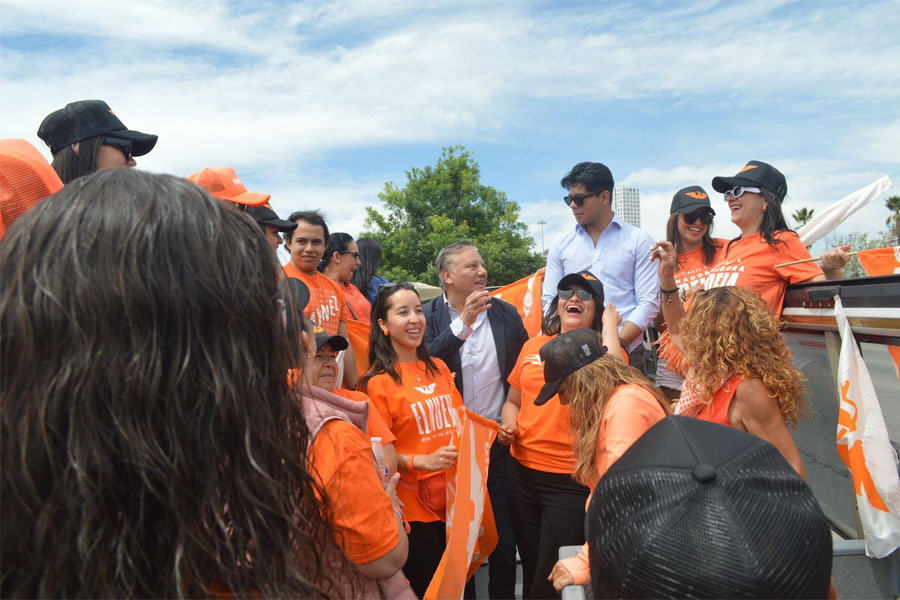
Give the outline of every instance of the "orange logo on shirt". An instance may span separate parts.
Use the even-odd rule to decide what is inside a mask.
[[[694,191],[690,192],[686,192],[686,195],[700,200],[709,198],[708,197],[708,195],[702,192],[697,191]]]
[[[758,168],[757,165],[747,165],[740,171],[738,172],[741,173],[754,169]]]

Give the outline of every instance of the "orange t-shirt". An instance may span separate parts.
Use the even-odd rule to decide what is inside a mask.
[[[570,426],[570,410],[568,406],[563,406],[555,395],[543,406],[535,406],[534,401],[545,382],[539,349],[557,336],[535,336],[525,343],[514,367],[508,378],[508,383],[521,392],[521,404],[517,420],[517,433],[511,446],[512,456],[527,468],[554,473],[573,473],[575,462]]]
[[[396,437],[395,448],[399,454],[429,454],[451,443],[457,411],[463,405],[461,396],[445,363],[438,359],[433,359],[439,369],[432,377],[425,372],[425,362],[396,364],[402,383],[398,386],[386,372],[376,375],[367,382],[367,393],[387,425]],[[398,497],[404,504],[404,511],[408,521],[429,522],[446,519],[444,513],[439,514],[426,507],[417,496],[418,476],[426,476],[431,472],[425,471],[417,472],[401,471],[401,481],[397,488]]]
[[[333,419],[324,424],[309,449],[310,470],[326,494],[328,501],[327,507],[334,527],[337,540],[347,558],[355,564],[367,563],[384,556],[399,543],[398,522],[389,497],[383,489],[374,462],[370,442],[362,432],[351,423],[338,419]]]
[[[349,316],[355,320],[362,321],[366,323],[370,322],[371,305],[364,295],[352,283],[348,283],[343,289],[345,294],[345,300],[347,304],[352,310]]]
[[[613,463],[625,453],[631,445],[659,421],[666,417],[666,413],[652,394],[642,387],[631,384],[619,385],[610,396],[604,409],[598,436],[597,453],[595,459],[597,474],[596,480],[589,487],[594,488]],[[587,585],[590,581],[589,557],[587,543],[577,556],[561,561],[573,576],[576,585]],[[584,508],[590,505],[590,495]]]
[[[741,374],[736,374],[727,380],[715,393],[711,402],[701,408],[695,417],[702,420],[720,424],[730,427],[733,427],[728,416],[729,409],[737,389],[743,378]]]
[[[814,261],[775,269],[773,265],[810,258],[810,254],[795,232],[783,231],[775,234],[774,239],[785,242],[772,247],[767,244],[764,237],[760,234],[740,239],[734,242],[720,253],[719,260],[710,271],[704,284],[704,289],[726,286],[736,286],[756,292],[769,306],[776,316],[780,316],[787,284],[802,282],[824,273]]]
[[[313,275],[308,275],[289,262],[282,267],[287,276],[302,281],[309,289],[310,299],[304,311],[304,316],[313,320],[319,325],[330,335],[337,335],[339,322],[347,320],[349,316],[345,306],[345,297],[343,289],[338,283],[321,273],[317,272]]]
[[[714,241],[720,244],[710,265],[704,263],[705,258],[702,245],[691,251],[679,254],[678,257],[678,269],[674,276],[678,287],[686,291],[698,286],[703,285],[711,269],[721,258],[729,241],[725,239],[714,238]]]
[[[367,430],[368,437],[381,437],[382,445],[390,444],[396,442],[396,438],[381,416],[369,397],[362,392],[340,388],[335,388],[329,391],[340,396],[351,400],[368,403],[369,407]]]

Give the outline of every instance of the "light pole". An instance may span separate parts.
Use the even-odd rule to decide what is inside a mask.
[[[542,255],[545,255],[544,244],[544,230],[543,226],[548,223],[544,220],[540,220],[537,224],[541,226],[541,237],[542,251]]]

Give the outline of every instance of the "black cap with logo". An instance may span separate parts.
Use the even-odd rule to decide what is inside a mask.
[[[712,186],[718,193],[724,193],[738,186],[753,187],[759,187],[765,189],[774,194],[779,204],[787,194],[787,185],[785,176],[773,166],[760,161],[751,160],[733,177],[716,176],[712,181]]]

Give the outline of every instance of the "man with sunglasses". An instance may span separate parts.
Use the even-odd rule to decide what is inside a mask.
[[[652,323],[660,309],[658,297],[659,281],[657,273],[649,258],[653,240],[649,234],[617,218],[611,208],[614,180],[609,168],[601,163],[583,162],[574,166],[561,181],[561,186],[570,192],[563,198],[576,220],[575,229],[555,239],[548,253],[542,293],[544,311],[557,292],[557,283],[567,274],[587,270],[596,275],[603,284],[607,303],[614,305],[621,316],[620,335],[622,345],[628,352],[631,365],[646,373],[644,352],[642,343],[644,330]]]
[[[134,157],[145,155],[154,149],[158,136],[128,129],[103,100],[83,100],[70,103],[46,116],[38,129],[38,136],[50,147],[53,158],[52,165],[65,184],[81,176],[90,174],[100,169],[137,166]]]

